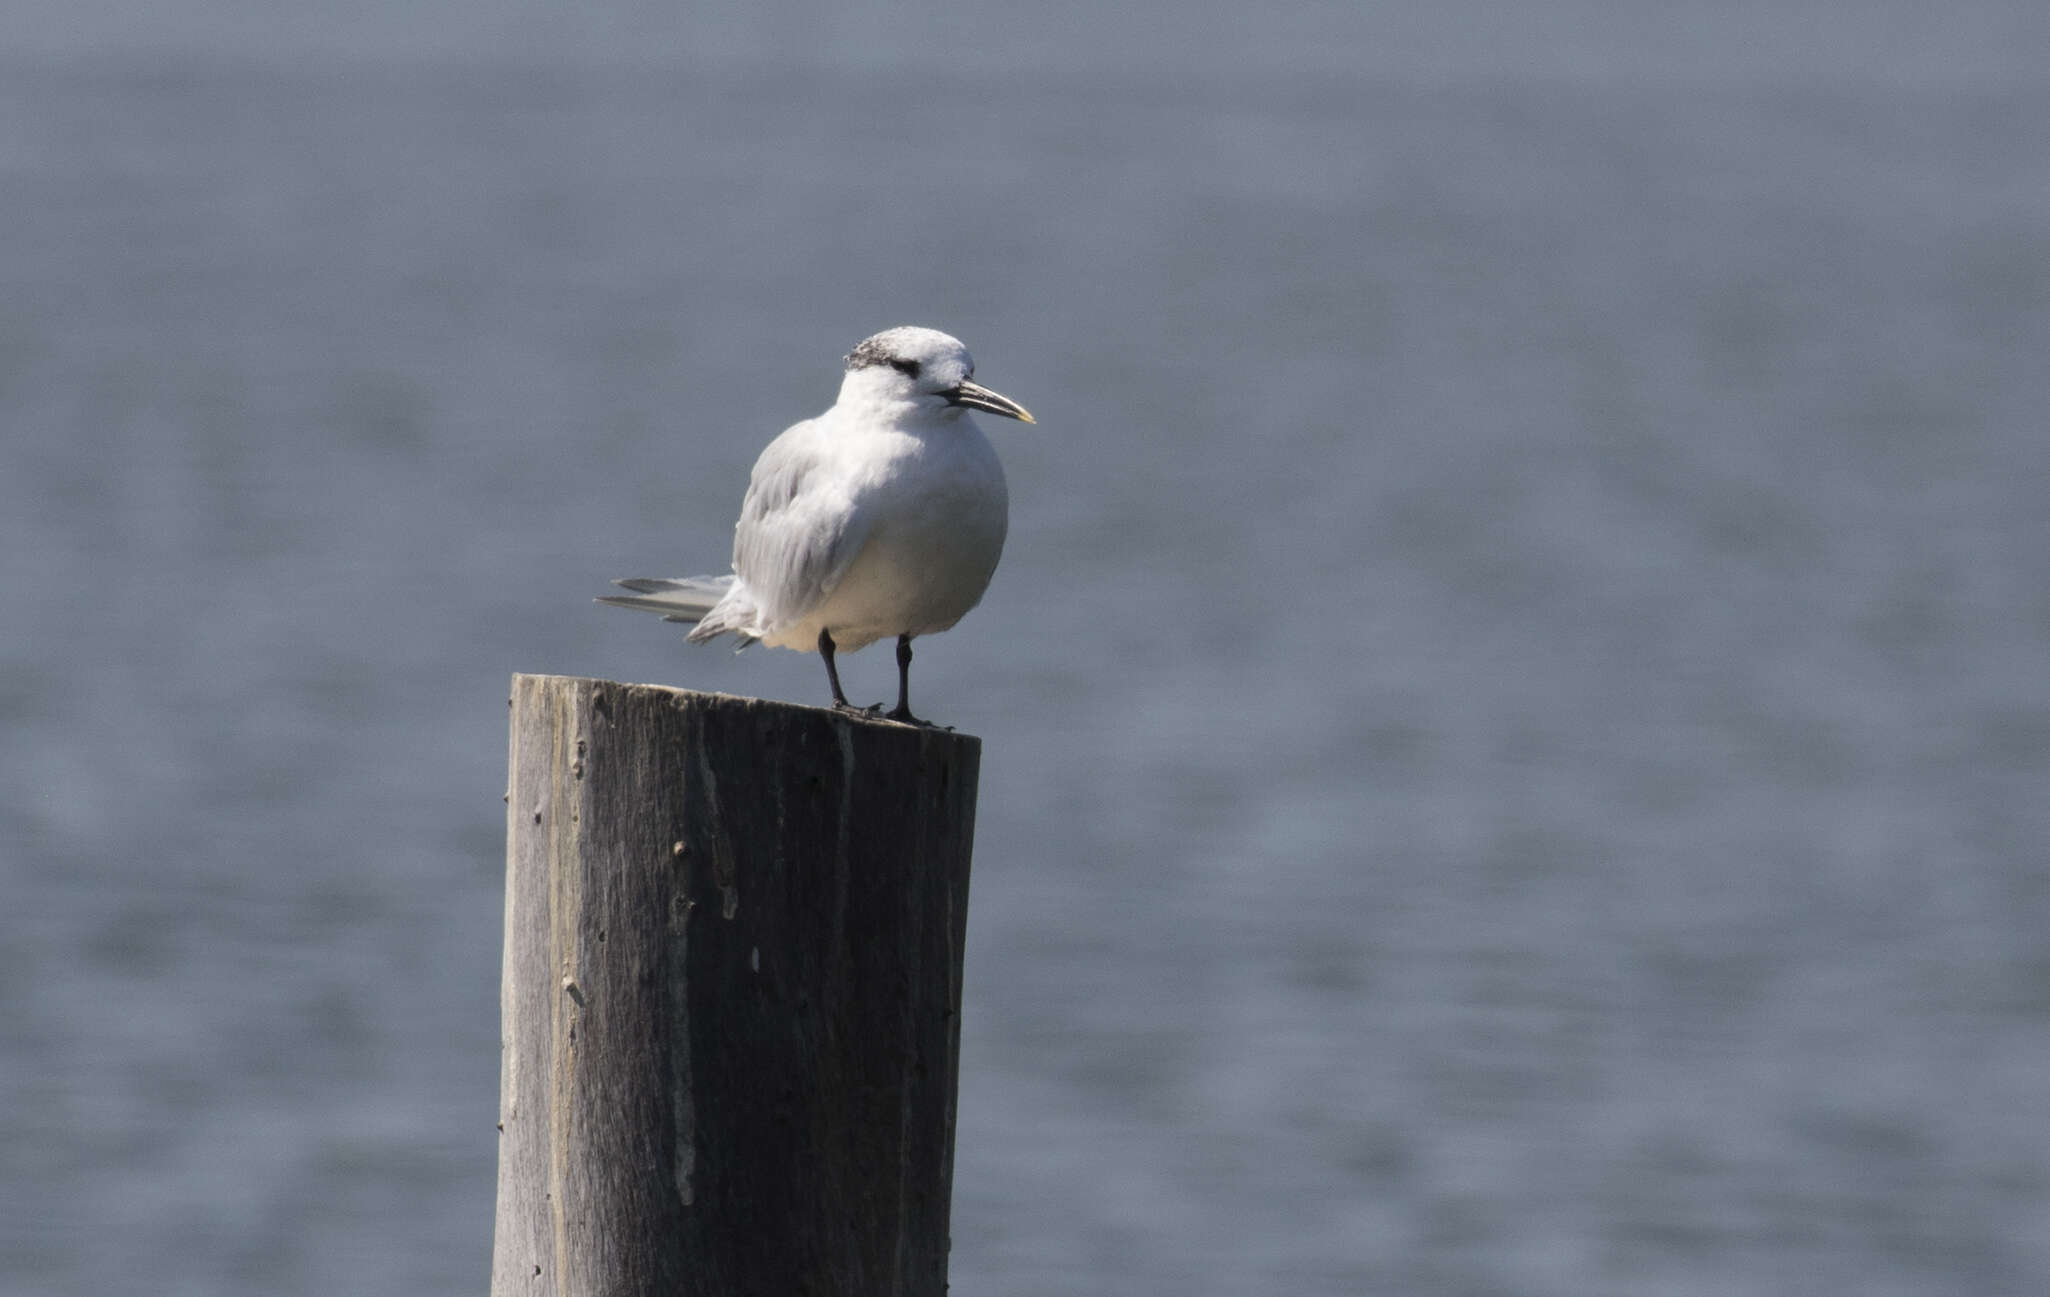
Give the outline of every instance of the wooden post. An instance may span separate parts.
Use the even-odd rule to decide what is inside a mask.
[[[946,1281],[963,943],[980,740],[852,717],[822,709],[578,678],[516,675],[512,687],[500,1155],[492,1297],[796,1297],[942,1297]]]

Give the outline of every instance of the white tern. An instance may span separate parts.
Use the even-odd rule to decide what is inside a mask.
[[[868,337],[847,356],[837,403],[820,415],[793,425],[770,443],[755,463],[735,531],[731,576],[615,580],[634,595],[601,597],[599,602],[660,613],[670,622],[697,623],[686,639],[697,644],[731,632],[742,642],[821,653],[836,709],[857,710],[844,697],[835,662],[836,650],[854,651],[885,637],[896,636],[900,691],[890,719],[921,725],[908,706],[908,674],[914,637],[946,631],[981,600],[998,563],[1007,533],[1008,493],[996,451],[966,411],[978,410],[1036,423],[1024,406],[972,381],[974,361],[959,340],[930,328],[898,327]]]

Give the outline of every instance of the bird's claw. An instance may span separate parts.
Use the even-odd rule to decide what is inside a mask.
[[[936,730],[949,733],[954,732],[954,726],[942,726],[914,715],[905,708],[896,708],[884,713],[882,703],[861,707],[845,701],[836,700],[832,705],[833,710],[850,716],[872,719],[881,719],[918,728]]]

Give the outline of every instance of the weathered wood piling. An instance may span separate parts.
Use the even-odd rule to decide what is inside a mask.
[[[980,740],[791,705],[569,677],[516,675],[512,687],[500,1139],[492,1297],[796,1297],[942,1297],[946,1281],[963,948]]]

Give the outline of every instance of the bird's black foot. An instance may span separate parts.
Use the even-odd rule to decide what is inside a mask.
[[[908,705],[908,672],[912,659],[911,636],[902,634],[898,640],[896,653],[899,670],[899,696],[896,707],[884,715],[886,719],[922,728],[934,729],[943,728],[950,731],[952,727],[939,727],[912,714]]]
[[[883,714],[883,718],[920,728],[937,730],[952,733],[954,726],[942,726],[928,720],[916,717],[905,707],[900,707]]]
[[[821,628],[818,640],[818,649],[824,661],[828,674],[834,710],[854,715],[874,717],[882,707],[880,703],[865,708],[857,707],[848,701],[841,686],[835,661],[836,646],[827,629]]]

